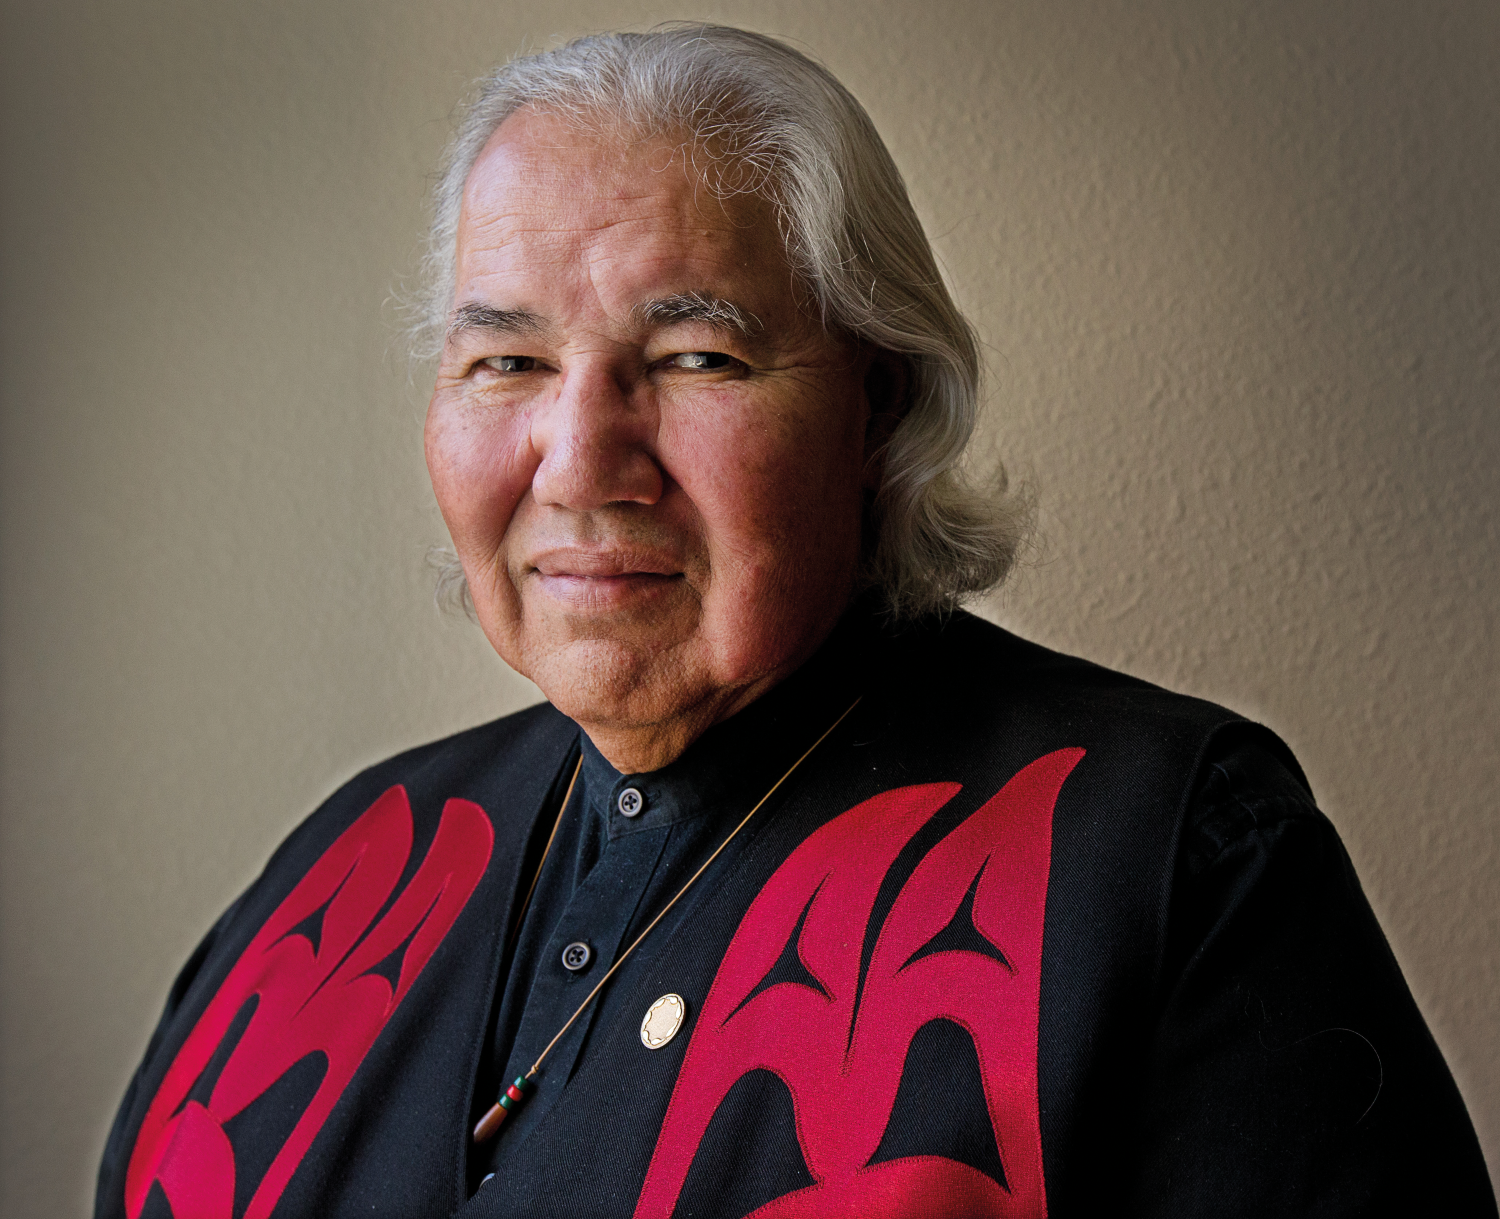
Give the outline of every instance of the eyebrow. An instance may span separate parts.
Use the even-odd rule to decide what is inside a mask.
[[[638,324],[659,326],[685,322],[701,322],[720,329],[734,332],[744,338],[752,338],[762,327],[761,320],[748,310],[743,310],[729,301],[694,291],[652,299],[636,306],[632,311]]]
[[[762,329],[762,323],[756,315],[724,299],[693,291],[651,299],[634,307],[631,313],[638,325],[661,326],[687,322],[700,322],[750,338]],[[544,318],[526,309],[506,310],[470,301],[455,310],[447,331],[449,338],[472,329],[501,334],[534,336],[545,329]]]
[[[478,330],[511,335],[535,335],[544,329],[543,318],[525,309],[507,310],[472,302],[460,306],[454,313],[447,332],[449,337],[471,330]]]

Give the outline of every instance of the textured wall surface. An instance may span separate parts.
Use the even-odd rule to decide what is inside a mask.
[[[434,612],[423,554],[442,535],[418,449],[424,386],[402,359],[391,290],[411,268],[430,174],[459,94],[493,60],[574,32],[683,16],[718,17],[793,38],[822,57],[868,105],[908,177],[958,294],[985,336],[993,373],[989,437],[1042,495],[1042,540],[1027,569],[985,612],[1032,637],[1241,709],[1277,727],[1305,762],[1468,1099],[1493,1166],[1500,1162],[1500,766],[1496,751],[1500,252],[1500,8],[1490,0],[1433,4],[890,0],[749,0],[671,9],[625,0],[33,1],[4,5],[0,493],[3,575],[0,731],[0,1208],[6,1216],[83,1215],[104,1130],[178,963],[287,830],[345,776],[386,753],[527,704],[536,692],[492,657],[478,631]]]

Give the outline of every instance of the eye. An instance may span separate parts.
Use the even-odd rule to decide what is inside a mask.
[[[533,371],[537,366],[537,362],[533,357],[517,356],[498,356],[485,359],[482,363],[493,370],[504,373],[512,373]]]
[[[712,371],[726,369],[734,363],[733,357],[721,352],[685,352],[671,356],[666,363],[671,367],[695,371]]]

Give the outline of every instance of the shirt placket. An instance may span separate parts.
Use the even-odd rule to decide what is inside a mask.
[[[633,829],[610,839],[597,863],[569,901],[547,941],[528,999],[506,1072],[506,1079],[525,1074],[618,958],[627,930],[635,919],[642,896],[649,889],[670,831],[670,825]],[[598,1008],[597,1001],[586,1008],[547,1054],[537,1078],[538,1094],[523,1112],[521,1126],[533,1126],[571,1076]],[[563,960],[570,947],[572,963],[584,955],[575,947],[585,945],[587,958],[578,969]]]

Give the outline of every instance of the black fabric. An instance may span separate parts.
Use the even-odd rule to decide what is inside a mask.
[[[973,1167],[1005,1188],[1006,1182],[1002,1159],[989,1122],[979,1060],[970,1033],[955,1022],[940,1018],[923,1025],[913,1038],[906,1057],[892,1115],[877,1150],[868,1162],[873,1165],[912,1156],[939,1155]]]
[[[539,707],[394,757],[362,773],[336,793],[277,849],[260,877],[216,924],[179,975],[145,1057],[127,1089],[102,1158],[95,1214],[123,1215],[125,1178],[136,1132],[173,1059],[199,1016],[259,928],[331,843],[395,783],[410,793],[416,834],[409,863],[397,886],[405,885],[434,836],[442,807],[450,797],[471,799],[487,810],[495,829],[495,850],[480,886],[337,1103],[280,1200],[276,1215],[408,1215],[449,1213],[467,1197],[465,1122],[506,929],[517,911],[519,868],[539,809],[560,799],[559,783],[577,728],[547,707]],[[274,1154],[282,1123],[274,1121],[244,1134],[235,1159],[259,1164]]]
[[[1062,788],[1053,817],[1037,1030],[1037,1099],[1049,1215],[1496,1215],[1493,1195],[1463,1104],[1410,996],[1337,838],[1279,740],[1221,709],[1049,652],[961,614],[913,629],[882,633],[867,619],[849,626],[802,675],[696,742],[674,774],[612,776],[590,760],[575,726],[544,706],[392,759],[351,781],[292,836],[188,962],[119,1112],[102,1161],[96,1215],[123,1216],[125,1175],[141,1120],[184,1039],[258,929],[330,844],[393,783],[405,786],[416,821],[413,869],[448,798],[474,800],[495,824],[495,849],[479,886],[354,1075],[281,1196],[277,1216],[633,1215],[702,1002],[749,905],[799,843],[863,799],[920,783],[962,784],[891,865],[860,944],[860,987],[898,892],[928,851],[1031,761],[1065,747],[1087,751]],[[790,1093],[772,1072],[744,1074],[699,1144],[677,1213],[737,1215],[812,1188]],[[938,1020],[913,1039],[876,1166],[911,1157],[949,1157],[996,1181],[1006,1175],[1006,1148],[993,1145],[966,1030]],[[717,841],[725,819],[744,809],[858,692],[864,700],[610,983],[529,1104],[486,1150],[472,1153],[466,1131],[545,1032]],[[276,1153],[310,1065],[286,1074],[231,1139],[237,1164],[251,1177]],[[514,949],[509,945],[523,897],[578,757],[586,767],[579,817],[565,821]],[[637,1029],[647,1005],[669,991],[686,998],[688,1024],[664,1049],[644,1050]],[[771,967],[816,998],[797,931]],[[565,977],[558,954],[574,938],[604,949],[578,978]],[[608,808],[624,784],[647,792],[647,810],[628,828]],[[959,912],[940,935],[981,935]],[[154,1186],[144,1214],[166,1216],[167,1198]],[[200,1083],[234,1053],[228,1037]]]
[[[237,1151],[233,1213],[236,1217],[244,1215],[256,1190],[260,1185],[278,1149],[291,1134],[294,1127],[312,1099],[327,1070],[326,1055],[314,1054],[300,1059],[265,1092],[225,1125],[226,1132]]]
[[[869,621],[858,617],[846,622],[806,666],[733,719],[708,731],[676,762],[652,774],[621,775],[581,733],[581,767],[572,800],[556,821],[557,834],[542,869],[505,984],[475,1098],[475,1121],[510,1081],[524,1074],[604,973],[713,852],[739,820],[858,695],[858,683],[850,667],[868,648]],[[547,1056],[531,1099],[507,1121],[504,1136],[470,1152],[471,1188],[491,1172],[504,1176],[523,1151],[527,1137],[562,1094],[595,1026],[619,1020],[636,1027],[644,1011],[626,1007],[640,963],[629,960]],[[561,964],[562,949],[574,941],[588,942],[594,954],[587,968],[573,973]],[[675,907],[652,931],[653,946],[671,936],[691,907]],[[621,791],[640,791],[645,806],[630,818],[617,807]],[[709,885],[738,858],[732,846],[703,881]]]
[[[1216,757],[1181,851],[1163,984],[1163,1011],[1147,1057],[1132,1156],[1134,1205],[1138,1212],[1167,1216],[1212,1211],[1225,1216],[1463,1213],[1464,1180],[1450,1169],[1452,1150],[1474,1140],[1460,1100],[1330,824],[1315,810],[1306,792],[1250,745],[1238,745]]]
[[[673,1219],[736,1219],[750,1214],[765,1204],[814,1184],[798,1142],[793,1100],[784,1082],[771,1071],[762,1069],[748,1072],[734,1085],[715,1114],[696,1153],[681,1194],[673,1212]]]

